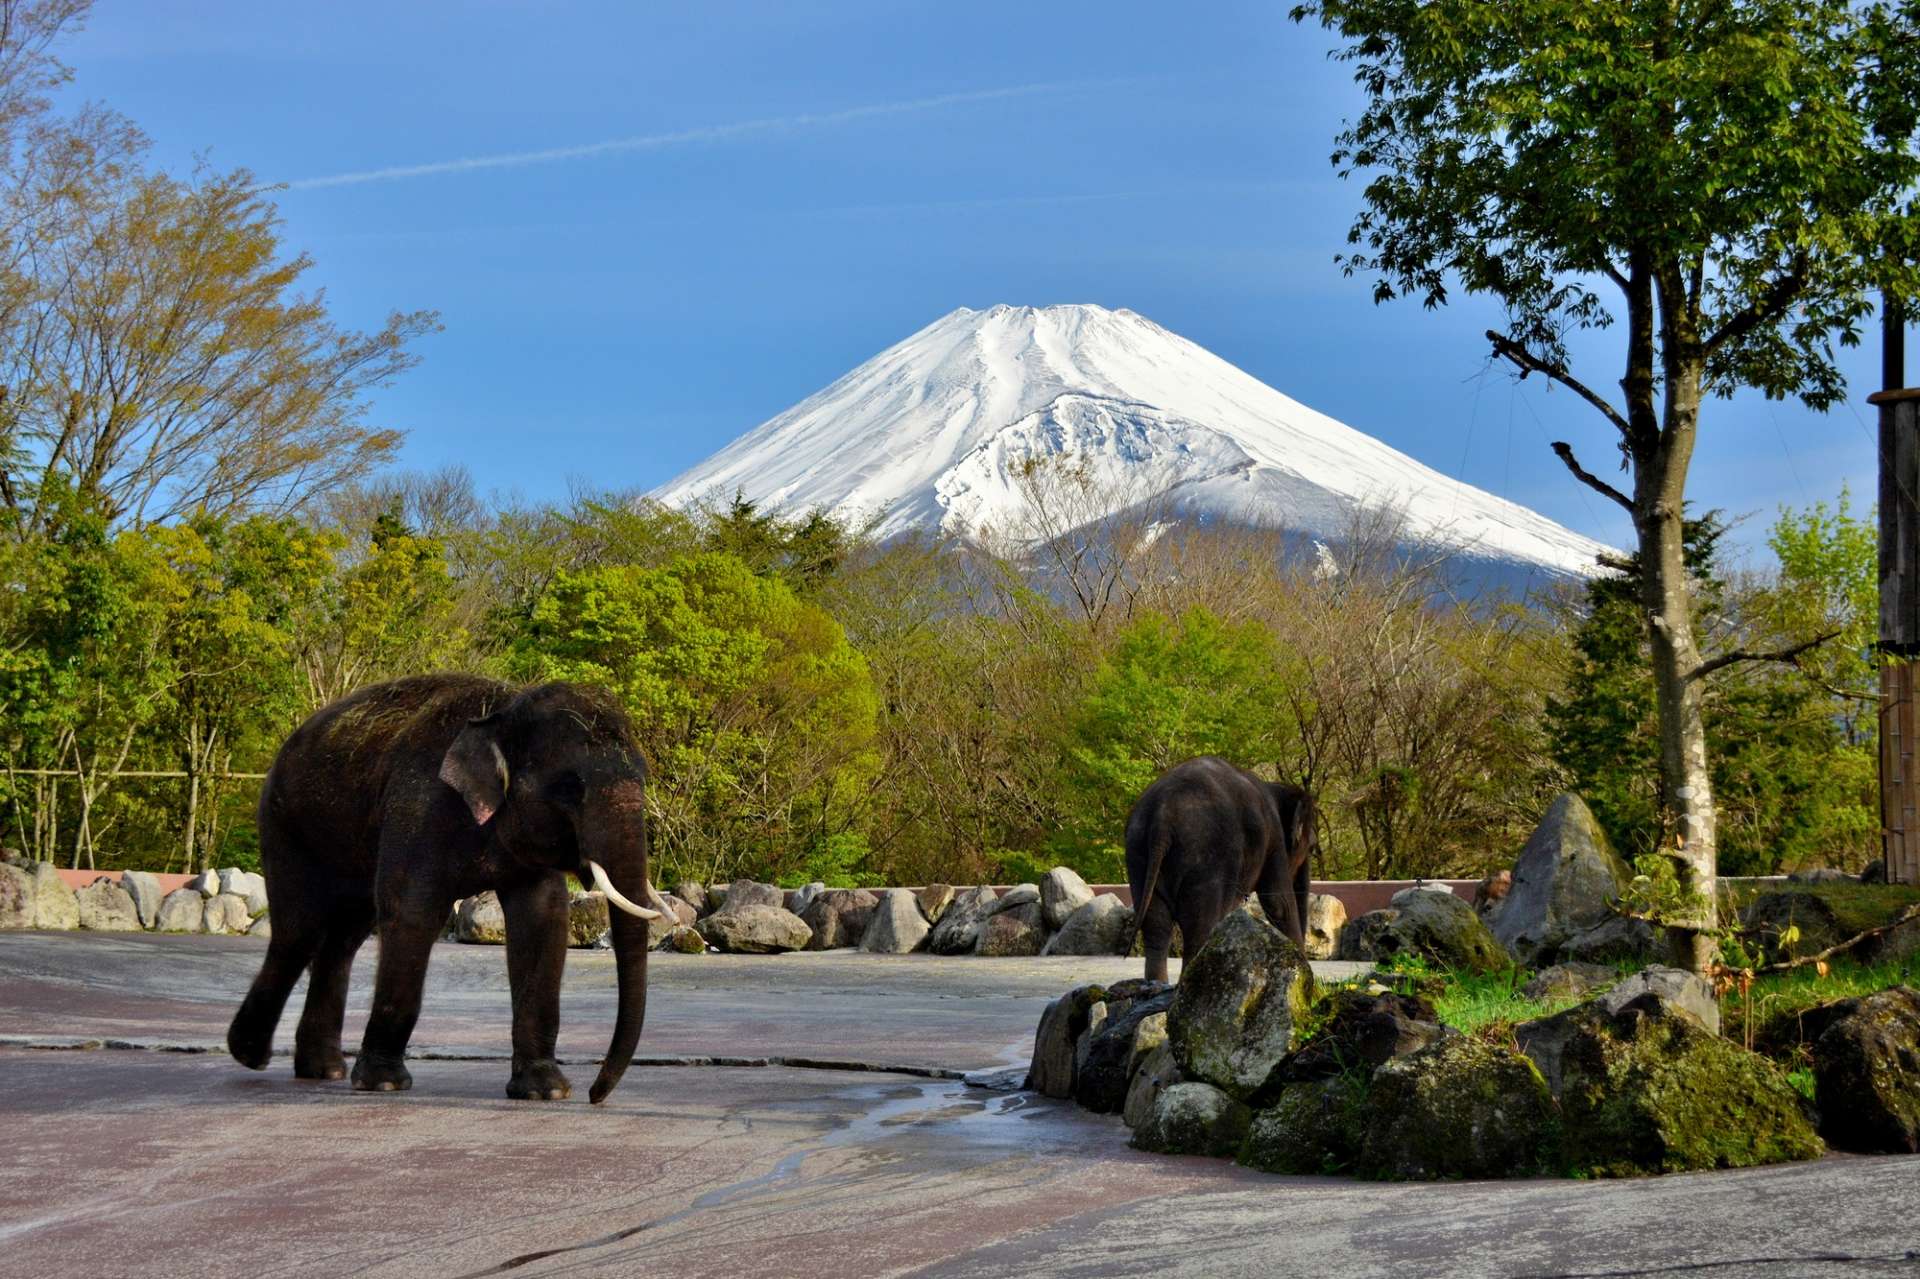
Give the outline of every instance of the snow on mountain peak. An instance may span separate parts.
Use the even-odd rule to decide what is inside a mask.
[[[936,527],[960,535],[1016,532],[1024,519],[1016,470],[1030,458],[1065,457],[1088,469],[1115,495],[1167,494],[1187,514],[1337,537],[1359,505],[1404,507],[1409,535],[1449,543],[1472,555],[1570,574],[1588,574],[1603,546],[1514,503],[1448,478],[1375,439],[1293,400],[1204,349],[1129,310],[1088,305],[1001,306],[956,309],[756,428],[654,492],[665,503],[679,505],[740,492],[763,507],[877,519],[880,536]]]

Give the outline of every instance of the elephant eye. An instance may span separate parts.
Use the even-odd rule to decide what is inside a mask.
[[[585,784],[579,773],[573,770],[563,770],[554,775],[546,789],[549,799],[555,803],[571,807],[578,807],[585,799]]]

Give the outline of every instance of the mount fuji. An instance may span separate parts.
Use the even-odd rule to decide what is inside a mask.
[[[1585,576],[1608,548],[1511,501],[1449,478],[1373,438],[1290,398],[1204,349],[1129,310],[1077,304],[1036,308],[1001,305],[987,310],[956,309],[746,434],[650,494],[665,504],[682,506],[738,492],[764,509],[813,510],[875,523],[878,537],[925,529],[963,537],[1018,533],[1025,519],[1019,475],[1031,462],[1059,459],[1095,481],[1088,489],[1121,504],[1149,494],[1191,519],[1278,528],[1312,539],[1337,539],[1361,508],[1389,506],[1402,512],[1403,536],[1497,568],[1503,578]]]

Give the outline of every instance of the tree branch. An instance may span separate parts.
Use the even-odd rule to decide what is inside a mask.
[[[1550,446],[1577,479],[1630,512],[1634,509],[1629,497],[1603,480],[1584,469],[1574,456],[1571,446],[1563,441],[1556,441]]]
[[[1705,351],[1711,353],[1777,318],[1789,308],[1806,284],[1809,261],[1805,252],[1796,256],[1793,264],[1786,273],[1776,278],[1761,297],[1753,305],[1731,317],[1705,342]]]
[[[1835,630],[1819,635],[1812,639],[1785,649],[1767,652],[1751,652],[1744,650],[1735,650],[1702,663],[1685,677],[1689,683],[1725,667],[1744,661],[1759,661],[1776,662],[1798,665],[1797,660],[1800,655],[1838,636],[1842,632]]]
[[[1522,344],[1491,330],[1487,330],[1486,335],[1496,355],[1506,358],[1519,368],[1523,377],[1530,372],[1538,372],[1565,386],[1598,410],[1624,435],[1629,434],[1629,423],[1613,405],[1562,367],[1538,357]]]
[[[1851,949],[1869,939],[1886,933],[1910,921],[1920,918],[1920,902],[1910,906],[1898,917],[1886,924],[1866,931],[1817,953],[1771,964],[1758,968],[1756,972],[1782,972],[1821,962],[1837,954]]]

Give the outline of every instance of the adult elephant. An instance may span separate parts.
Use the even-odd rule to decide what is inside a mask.
[[[1164,982],[1174,926],[1179,925],[1185,956],[1195,955],[1219,921],[1254,892],[1270,920],[1297,943],[1304,944],[1311,856],[1318,845],[1313,798],[1300,786],[1266,782],[1218,757],[1206,756],[1179,763],[1147,787],[1131,811],[1125,833],[1126,865],[1146,957],[1145,976]]]
[[[597,1104],[617,1085],[637,1045],[645,1010],[648,922],[661,916],[628,899],[648,900],[643,758],[622,709],[606,694],[561,682],[523,689],[462,675],[430,675],[371,685],[318,711],[288,737],[266,777],[258,808],[258,829],[273,929],[263,966],[229,1028],[228,1044],[234,1059],[255,1070],[267,1066],[276,1024],[301,971],[311,969],[305,1007],[296,1032],[293,1073],[303,1079],[341,1079],[346,1074],[340,1039],[352,957],[377,923],[379,952],[371,1012],[351,1078],[356,1090],[396,1092],[412,1085],[402,1057],[418,1016],[428,958],[456,900],[487,890],[497,892],[505,915],[513,1023],[510,1098],[559,1100],[572,1090],[554,1058],[567,935],[567,871],[598,886],[616,908],[610,922],[618,985],[618,1009],[612,1041],[589,1097]]]

